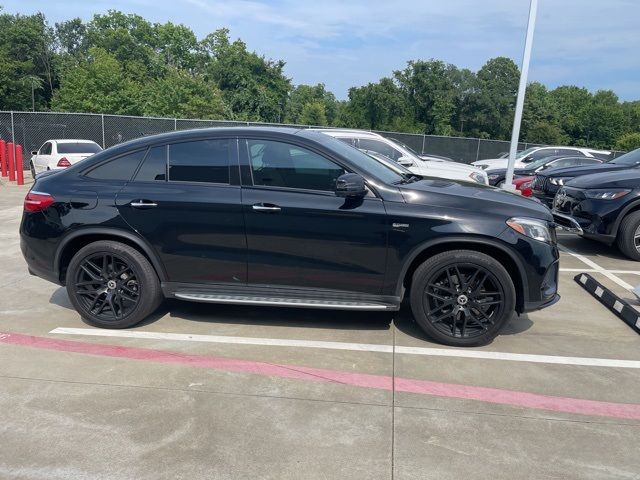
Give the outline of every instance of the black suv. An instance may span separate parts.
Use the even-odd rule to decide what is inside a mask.
[[[582,176],[570,181],[556,194],[553,206],[553,214],[558,224],[585,237],[611,244],[616,243],[623,254],[636,261],[640,261],[640,169],[636,168]],[[640,157],[640,150],[636,151]]]
[[[640,149],[638,149],[620,156],[610,161],[600,164],[561,168],[555,168],[551,170],[537,173],[532,186],[533,190],[533,195],[551,208],[556,194],[564,184],[579,176],[627,169],[640,166]]]
[[[22,251],[32,273],[66,287],[72,303],[85,320],[100,327],[125,328],[142,321],[167,297],[203,302],[358,310],[397,310],[407,295],[416,321],[434,340],[451,345],[470,346],[486,343],[496,336],[513,313],[539,309],[557,302],[558,253],[551,213],[538,203],[491,187],[421,177],[392,168],[321,132],[272,128],[223,128],[175,132],[140,139],[114,146],[62,171],[40,174],[26,198],[20,231]]]

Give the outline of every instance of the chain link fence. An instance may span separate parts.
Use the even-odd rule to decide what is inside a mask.
[[[26,168],[31,156],[30,152],[39,149],[45,141],[52,139],[82,139],[93,140],[104,148],[129,140],[149,135],[172,131],[199,128],[242,126],[282,126],[302,128],[313,128],[309,125],[271,124],[255,122],[140,117],[113,115],[45,112],[22,112],[0,111],[0,139],[23,145],[24,153],[24,164]],[[394,139],[406,145],[419,154],[432,154],[448,157],[459,162],[468,163],[481,159],[494,158],[509,150],[509,142],[505,141],[460,137],[452,137],[377,131],[383,136]],[[518,149],[525,149],[536,144],[520,143]]]

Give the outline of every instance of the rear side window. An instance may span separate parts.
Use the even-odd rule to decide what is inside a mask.
[[[160,146],[151,148],[144,161],[135,178],[136,181],[166,181],[167,157],[167,145]]]
[[[573,149],[557,149],[557,154],[560,155],[573,155],[584,156],[584,154],[582,151]]]
[[[106,162],[88,171],[85,175],[91,178],[105,180],[110,180],[129,181],[144,156],[146,150],[139,150]]]
[[[231,154],[231,139],[212,139],[178,143],[169,145],[169,181],[175,181],[217,183],[229,184],[229,169]]]

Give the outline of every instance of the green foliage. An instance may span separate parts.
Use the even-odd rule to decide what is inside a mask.
[[[624,134],[617,139],[615,146],[616,150],[626,151],[630,151],[635,149],[640,148],[640,132],[635,132],[633,133],[628,133]]]
[[[199,40],[190,28],[170,22],[152,23],[141,16],[112,10],[95,16],[88,22],[75,18],[49,26],[43,14],[17,15],[3,13],[0,6],[0,109],[31,110],[33,96],[36,110],[53,110],[170,117],[220,119],[337,126],[378,130],[502,139],[510,139],[519,75],[518,67],[511,59],[503,57],[491,58],[476,73],[435,59],[410,61],[405,68],[375,82],[349,89],[347,101],[340,101],[322,84],[293,86],[284,73],[285,61],[266,58],[250,51],[241,39],[232,40],[227,29],[219,29]],[[612,91],[591,92],[576,86],[561,86],[552,90],[534,81],[527,86],[520,140],[532,143],[587,145],[592,147],[630,149],[637,147],[640,134],[640,101],[621,102]]]

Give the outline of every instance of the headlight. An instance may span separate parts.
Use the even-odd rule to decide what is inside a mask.
[[[587,198],[595,199],[612,200],[620,198],[628,194],[632,190],[626,189],[588,189],[584,191]]]
[[[536,240],[547,243],[553,243],[553,238],[548,222],[539,219],[518,217],[513,217],[506,221],[506,224],[515,231],[521,234]]]
[[[573,179],[573,177],[554,177],[549,180],[551,184],[561,186],[565,185],[568,181]]]
[[[471,172],[473,173],[469,174],[469,178],[478,183],[484,184],[488,183],[485,180],[485,176],[477,172]]]
[[[489,180],[495,180],[499,178],[501,176],[498,174],[489,174],[488,177]]]
[[[529,181],[520,185],[519,189],[522,190],[528,189],[532,188],[533,182],[534,181]]]

